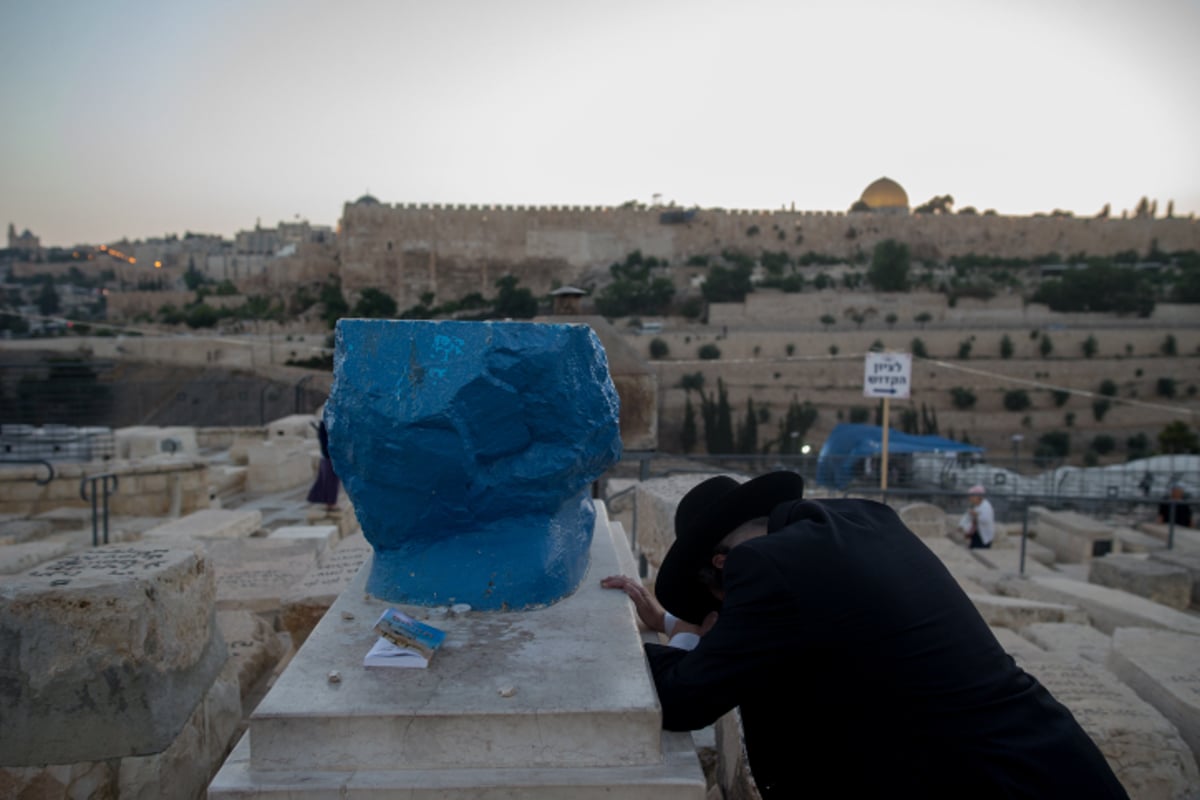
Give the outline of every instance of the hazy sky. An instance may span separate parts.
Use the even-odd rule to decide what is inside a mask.
[[[315,223],[335,225],[344,203],[368,191],[386,202],[614,205],[632,199],[714,207],[846,210],[870,181],[885,174],[905,186],[914,204],[947,192],[961,205],[1019,215],[1062,208],[1091,216],[1109,201],[1117,213],[1147,195],[1184,214],[1200,209],[1200,0],[844,0],[840,2],[661,0],[456,0],[383,2],[88,0],[0,0],[5,45],[0,50],[0,224],[30,228],[51,246],[145,237],[189,230],[224,234],[301,215]]]

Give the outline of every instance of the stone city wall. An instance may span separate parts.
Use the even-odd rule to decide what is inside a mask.
[[[1050,253],[1112,254],[1131,249],[1143,254],[1155,245],[1166,251],[1200,249],[1200,223],[1191,219],[1097,219],[997,216],[849,214],[826,212],[698,210],[690,222],[664,225],[659,218],[666,208],[638,209],[585,206],[501,206],[350,204],[345,205],[338,243],[343,286],[352,293],[372,285],[394,295],[402,308],[417,302],[423,292],[433,292],[440,301],[457,299],[470,292],[493,294],[495,279],[511,272],[537,295],[551,289],[551,281],[579,282],[589,270],[603,269],[635,249],[678,265],[695,255],[714,255],[729,247],[756,254],[766,250],[785,251],[795,256],[814,251],[849,259],[888,238],[908,243],[917,258],[930,260],[969,253],[1028,258]]]

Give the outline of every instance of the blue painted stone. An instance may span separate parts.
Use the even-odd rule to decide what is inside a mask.
[[[342,319],[336,327],[335,382],[325,412],[332,463],[350,496],[363,532],[376,550],[367,591],[390,602],[426,605],[466,603],[477,609],[513,609],[549,604],[573,592],[585,573],[595,514],[589,484],[620,458],[619,403],[600,341],[588,326],[508,322],[440,322]]]

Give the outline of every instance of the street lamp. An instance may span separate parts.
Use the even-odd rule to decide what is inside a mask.
[[[1019,466],[1019,453],[1020,445],[1024,438],[1022,434],[1018,433],[1012,435],[1011,440],[1013,452],[1013,471],[1017,473]]]

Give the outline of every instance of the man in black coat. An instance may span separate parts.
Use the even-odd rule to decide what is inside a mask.
[[[854,499],[803,501],[800,476],[780,471],[742,483],[723,476],[705,481],[684,496],[676,513],[676,539],[656,579],[657,604],[632,580],[612,575],[603,584],[626,590],[652,628],[674,627],[673,645],[690,638],[694,649],[648,644],[646,650],[668,730],[693,730],[710,724],[733,707],[740,707],[751,770],[763,798],[826,797],[1052,797],[1123,798],[1127,796],[1098,749],[1069,712],[1003,650],[978,612],[936,556],[884,504]]]

